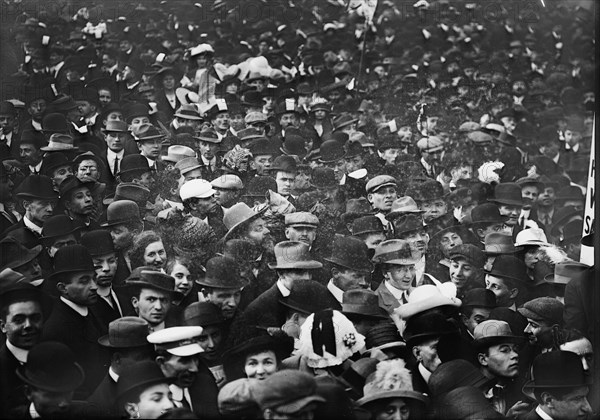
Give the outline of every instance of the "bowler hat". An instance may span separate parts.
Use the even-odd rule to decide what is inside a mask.
[[[97,257],[116,252],[115,251],[114,245],[111,234],[108,230],[101,229],[85,232],[81,237],[80,243],[87,248],[92,257]]]
[[[548,283],[565,285],[569,283],[573,278],[578,277],[584,272],[589,269],[589,266],[586,264],[574,261],[563,261],[556,264],[554,268],[554,273],[549,274],[543,279]]]
[[[22,266],[37,258],[42,250],[42,246],[38,245],[31,249],[28,249],[20,243],[14,239],[9,237],[10,238],[5,238],[0,241],[0,269],[4,269],[7,268],[14,269]]]
[[[16,116],[16,111],[14,106],[11,102],[7,101],[4,101],[0,102],[0,115]]]
[[[61,214],[52,216],[46,220],[44,222],[42,229],[42,235],[41,239],[44,241],[49,241],[53,239],[71,234],[76,232],[80,229],[70,217],[65,214]]]
[[[46,152],[63,151],[69,151],[78,150],[78,148],[73,145],[74,138],[67,134],[55,133],[50,136],[48,145],[39,149]]]
[[[472,244],[464,244],[458,245],[452,248],[449,253],[449,258],[452,260],[459,259],[461,258],[465,260],[475,268],[483,268],[486,259],[484,253],[476,246]]]
[[[224,237],[224,241],[230,239],[244,227],[253,221],[261,217],[266,208],[258,212],[256,212],[244,203],[237,203],[224,211],[223,222],[228,231]]]
[[[410,317],[406,322],[406,327],[403,336],[407,343],[408,348],[411,348],[416,345],[430,339],[444,335],[458,333],[457,328],[441,314],[436,312],[422,312],[414,316]]]
[[[581,189],[576,186],[567,186],[562,188],[556,193],[556,197],[555,201],[559,204],[571,200],[579,200],[584,201],[584,196]]]
[[[101,129],[102,132],[107,133],[114,132],[118,132],[127,133],[127,125],[124,121],[116,120],[111,120],[106,122],[106,126]]]
[[[130,316],[127,316],[111,321],[108,326],[108,333],[97,340],[101,346],[111,348],[128,348],[149,346],[147,339],[149,332],[149,324],[143,318]]]
[[[333,163],[337,161],[346,157],[346,153],[342,144],[335,140],[327,140],[321,144],[320,149],[321,155],[320,162],[325,163]]]
[[[477,348],[484,348],[503,343],[515,343],[519,344],[524,342],[524,337],[514,335],[508,323],[507,322],[493,319],[489,319],[477,325],[473,333],[474,339],[473,345]]]
[[[305,140],[301,136],[293,134],[286,133],[283,143],[282,147],[280,147],[280,151],[285,155],[293,155],[297,156],[301,158],[306,155],[307,151],[305,147]]]
[[[317,269],[322,267],[321,263],[312,259],[309,253],[309,248],[307,244],[295,241],[283,241],[275,244],[274,251],[276,259],[276,264],[269,263],[268,266],[272,269],[295,269],[302,270]]]
[[[165,138],[166,135],[160,130],[156,127],[150,124],[143,124],[138,128],[136,141],[141,142],[158,139]]]
[[[262,108],[265,104],[262,93],[255,90],[249,90],[244,93],[241,104],[248,107],[257,108]]]
[[[24,199],[31,198],[45,200],[57,200],[58,196],[53,187],[52,179],[44,175],[31,174],[26,177],[16,189],[15,192],[16,197]]]
[[[316,188],[330,188],[335,187],[339,185],[335,178],[334,170],[326,167],[317,167],[313,169],[311,179],[311,184]]]
[[[368,256],[368,248],[364,242],[354,237],[345,237],[339,236],[334,239],[331,257],[324,259],[327,261],[337,266],[357,271],[370,272],[372,268]]]
[[[267,193],[269,190],[273,191],[277,191],[277,185],[276,180],[269,176],[255,176],[249,180],[244,195],[246,197],[260,197],[265,198]]]
[[[250,143],[248,147],[253,156],[266,155],[271,155],[275,154],[274,148],[271,142],[262,135],[258,138],[257,138]]]
[[[275,106],[275,115],[279,117],[280,116],[287,113],[292,113],[297,114],[298,110],[296,107],[296,102],[294,98],[284,98],[278,102]]]
[[[462,307],[471,307],[492,308],[496,308],[496,299],[495,294],[491,291],[487,289],[483,288],[475,288],[467,291],[464,296],[462,300]]]
[[[360,217],[352,221],[352,226],[350,230],[353,236],[371,233],[384,233],[385,231],[383,225],[381,221],[378,217],[371,215]]]
[[[78,108],[78,105],[72,97],[66,95],[62,95],[49,104],[49,106],[53,112],[60,113],[66,113],[74,109]]]
[[[108,205],[106,213],[107,221],[100,226],[104,227],[114,226],[120,224],[141,221],[138,204],[131,200],[122,199],[120,200],[114,201]]]
[[[413,183],[409,185],[406,191],[406,195],[410,196],[417,202],[422,202],[434,200],[439,199],[443,200],[444,196],[443,188],[440,182],[433,180],[429,179],[422,183],[418,184]]]
[[[183,325],[188,326],[200,326],[204,328],[213,325],[219,325],[226,321],[221,312],[220,308],[211,302],[194,302],[185,308],[183,315]]]
[[[358,141],[353,141],[349,140],[346,144],[346,158],[351,158],[356,156],[360,156],[363,154],[364,150],[362,144]]]
[[[341,216],[341,218],[344,223],[348,223],[357,218],[371,214],[372,214],[372,206],[365,197],[359,197],[361,198],[350,199],[346,201],[346,211]]]
[[[93,263],[92,258],[87,248],[82,245],[77,244],[75,245],[71,245],[59,248],[54,257],[54,270],[49,278],[55,278],[60,275],[65,273],[69,273],[89,271],[93,272],[95,271],[95,267]]]
[[[523,261],[511,255],[498,255],[494,261],[491,269],[489,275],[502,278],[507,278],[510,280],[516,281],[523,284],[529,282],[529,276],[528,278],[526,267]]]
[[[47,391],[60,393],[67,392],[72,392],[80,386],[84,380],[84,372],[80,365],[75,362],[75,356],[71,349],[62,343],[51,341],[45,341],[34,346],[29,352],[27,359],[27,363],[17,368],[16,374],[20,379],[32,388]]]
[[[506,254],[510,255],[515,253],[515,249],[512,236],[508,233],[496,232],[490,232],[485,236],[484,243],[484,254],[491,256]]]
[[[522,206],[523,204],[523,199],[521,193],[521,189],[520,185],[516,183],[509,182],[507,183],[501,183],[497,185],[494,190],[494,197],[487,200],[489,201],[501,204],[509,205]]]
[[[130,124],[134,118],[146,116],[149,116],[150,111],[149,107],[145,104],[140,103],[132,103],[127,106],[123,109],[123,115],[124,113],[126,124]]]
[[[393,322],[382,322],[370,328],[366,335],[365,342],[365,346],[368,353],[378,350],[382,350],[394,347],[406,347],[406,343],[399,333],[398,328]]]
[[[268,171],[272,171],[274,173],[277,171],[293,173],[297,172],[298,168],[296,159],[294,157],[287,155],[281,155],[275,158]]]
[[[394,222],[394,231],[397,237],[400,237],[405,234],[419,230],[425,230],[423,223],[422,217],[414,214],[408,214],[397,218]]]
[[[175,378],[169,378],[165,377],[157,363],[150,360],[145,360],[136,362],[124,370],[123,374],[119,376],[119,380],[117,384],[117,399],[122,400],[126,398],[131,393],[141,391],[157,384],[169,384],[174,382]],[[137,394],[131,397],[137,400]]]
[[[370,290],[358,289],[356,290],[348,290],[343,293],[342,302],[342,313],[346,315],[358,315],[364,317],[369,317],[379,319],[388,319],[388,313],[379,306],[378,298],[376,294]]]
[[[241,277],[239,267],[236,261],[230,258],[222,256],[216,256],[207,261],[206,267],[206,273],[204,277],[196,280],[196,283],[206,287],[229,289],[240,289],[246,286],[247,282]]]
[[[174,300],[179,300],[183,298],[183,294],[181,292],[175,291],[175,279],[171,276],[159,271],[147,270],[142,270],[139,274],[139,278],[129,278],[126,281],[126,285],[131,287],[144,288],[156,290],[169,293]]]
[[[61,183],[59,187],[59,191],[60,199],[63,200],[68,199],[70,193],[74,190],[78,188],[83,188],[83,187],[87,188],[91,191],[95,183],[91,181],[87,182],[82,181],[74,175],[71,175],[64,179]]]
[[[543,353],[538,356],[533,360],[531,380],[526,383],[523,388],[523,392],[529,395],[531,391],[556,388],[569,388],[582,387],[590,385],[590,379],[585,373],[579,355],[573,352],[560,350]]]
[[[539,297],[525,303],[522,307],[518,309],[518,312],[525,317],[539,322],[541,321],[555,325],[562,325],[563,321],[563,317],[564,305],[555,298],[547,297]]]
[[[46,142],[43,134],[34,130],[26,130],[21,134],[20,143],[18,144],[32,144],[36,149],[40,149],[46,145]]]
[[[50,153],[44,156],[42,163],[41,171],[40,172],[44,175],[49,176],[53,176],[52,172],[57,168],[64,167],[71,167],[72,164],[63,153],[57,152],[53,152],[55,153]]]
[[[47,133],[69,133],[69,128],[68,123],[65,116],[62,113],[53,112],[45,115],[42,120],[42,132]]]
[[[302,280],[295,283],[289,296],[280,298],[279,303],[286,307],[294,310],[306,315],[318,312],[327,309],[338,309],[339,305],[325,286],[313,280]]]
[[[138,171],[143,172],[150,172],[150,167],[148,161],[143,155],[135,153],[137,154],[130,154],[124,156],[119,167],[119,175],[130,172]]]
[[[497,206],[491,203],[484,203],[476,206],[471,210],[471,221],[473,225],[481,223],[484,224],[504,223],[506,221],[506,217],[501,216],[499,210]]]

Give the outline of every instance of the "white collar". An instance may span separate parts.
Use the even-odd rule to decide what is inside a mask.
[[[405,299],[409,298],[406,292],[394,286],[387,280],[385,280],[384,284],[385,286],[394,297],[395,298],[400,302],[402,298],[404,294],[405,295]]]
[[[116,383],[118,383],[119,377],[119,375],[115,373],[111,366],[109,368],[108,373],[112,380]]]
[[[33,166],[29,165],[29,168],[31,171],[32,172],[40,173],[42,165],[42,161],[40,161],[37,165]]]
[[[27,359],[29,350],[22,349],[15,346],[7,339],[6,341],[6,345],[8,349],[13,355],[17,360],[19,363],[23,364],[27,363]]]
[[[177,402],[182,403],[183,399],[185,398],[189,405],[193,408],[192,400],[190,395],[189,392],[188,388],[182,388],[175,384],[170,384],[169,387],[172,394],[172,399]]]
[[[60,299],[62,301],[68,306],[70,307],[80,315],[84,317],[87,316],[89,311],[87,307],[77,304],[61,296]]]
[[[13,132],[12,131],[6,134],[0,134],[0,138],[4,138],[6,141],[6,145],[9,146],[11,145]]]
[[[420,364],[419,362],[418,369],[426,383],[428,383],[429,380],[432,373],[423,366],[421,362]]]
[[[544,411],[543,410],[540,405],[538,405],[535,410],[535,411],[538,415],[540,417],[544,420],[553,420],[551,416],[550,416]]]
[[[214,156],[211,160],[207,160],[202,154],[201,157],[201,158],[204,164],[206,165],[215,166],[216,164],[216,156]]]
[[[152,169],[155,165],[155,160],[153,160],[145,156],[143,156],[147,159],[149,167]]]
[[[560,153],[561,152],[557,153],[555,157],[553,158],[552,159],[553,162],[558,164],[560,157]]]
[[[341,303],[343,299],[343,295],[344,291],[338,287],[333,283],[333,279],[330,279],[330,280],[327,285],[328,289],[335,298],[337,301]]]
[[[29,407],[29,413],[32,419],[41,418],[41,416],[36,410],[33,402],[32,402]]]
[[[124,154],[124,149],[117,153],[108,148],[107,149],[107,158],[109,157],[113,159],[113,161],[115,157],[118,157],[120,159],[122,159]]]
[[[26,227],[32,231],[41,235],[42,233],[42,228],[33,223],[31,220],[30,221],[26,215],[25,217],[24,215],[23,220],[25,227]]]
[[[38,122],[32,119],[31,122],[33,128],[37,131],[42,131],[42,127],[41,123]]]
[[[276,283],[279,290],[283,297],[288,297],[291,293],[291,291],[285,287],[285,286],[281,280],[279,278]]]
[[[431,166],[428,162],[426,162],[424,158],[420,158],[422,159],[420,161],[426,170],[430,170],[432,168],[432,164]]]

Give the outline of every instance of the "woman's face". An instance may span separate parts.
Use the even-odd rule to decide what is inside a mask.
[[[245,373],[248,378],[252,378],[260,380],[263,380],[277,371],[277,359],[275,353],[272,351],[265,351],[260,353],[248,356],[245,363],[244,368]]]
[[[410,409],[407,403],[404,399],[400,398],[394,398],[386,401],[381,407],[375,414],[374,419],[377,420],[405,420],[409,419],[410,415]]]
[[[140,394],[137,406],[137,410],[139,414],[138,418],[149,419],[155,419],[167,411],[174,407],[171,397],[171,393],[167,383],[154,385],[146,389]]]
[[[163,245],[162,241],[158,241],[149,244],[146,248],[144,252],[144,265],[153,266],[159,269],[163,268],[166,262],[167,258],[166,252]]]
[[[187,267],[178,262],[174,264],[174,266],[169,274],[175,278],[175,290],[176,290],[186,295],[188,294],[192,287],[192,281],[190,273]]]

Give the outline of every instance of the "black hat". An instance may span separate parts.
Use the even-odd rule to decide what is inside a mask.
[[[130,154],[125,156],[124,156],[119,167],[119,174],[136,171],[145,172],[150,172],[150,167],[146,158],[140,154]]]
[[[366,271],[370,272],[373,269],[368,256],[368,248],[364,242],[354,237],[345,237],[339,236],[334,239],[332,253],[331,257],[324,259],[327,261],[339,266],[349,269],[359,271]]]
[[[462,300],[462,307],[471,307],[492,308],[496,308],[496,298],[495,294],[491,291],[487,289],[483,288],[474,288],[466,292],[464,297]]]
[[[133,201],[124,199],[110,203],[106,211],[106,217],[107,221],[100,226],[107,227],[125,223],[141,221],[138,203]]]
[[[366,335],[365,344],[367,351],[372,351],[376,349],[381,350],[393,347],[405,347],[406,343],[400,334],[396,325],[392,322],[384,322],[376,325],[370,328]]]
[[[332,163],[337,161],[346,157],[346,152],[342,144],[335,140],[327,140],[321,144],[320,149],[321,155],[320,162],[325,163]]]
[[[13,238],[8,237],[1,240],[0,243],[0,269],[10,268],[11,269],[17,268],[26,264],[38,257],[42,249],[42,245],[38,245],[31,249],[28,249]]]
[[[267,351],[274,351],[278,362],[289,356],[293,350],[293,338],[286,336],[272,336],[265,333],[259,334],[228,349],[223,356],[225,373],[227,378],[236,379],[243,373],[243,365],[247,357],[251,355]],[[238,373],[236,368],[240,368]]]
[[[386,311],[379,306],[378,296],[373,292],[369,290],[359,289],[354,290],[348,290],[343,293],[342,304],[342,312],[346,315],[358,315],[364,317],[369,317],[379,319],[388,319],[389,317]]]
[[[522,283],[529,283],[529,278],[527,274],[527,269],[523,261],[511,255],[499,255],[494,260],[491,271],[488,274],[496,277],[505,278]]]
[[[247,284],[245,280],[241,278],[240,274],[239,267],[236,261],[230,258],[222,256],[217,256],[208,260],[206,267],[206,274],[204,278],[196,280],[197,283],[203,286],[209,287],[231,289],[239,289],[246,286]]]
[[[326,287],[316,281],[310,280],[305,280],[294,283],[294,287],[289,296],[285,297],[279,299],[279,303],[289,308],[307,315],[327,309],[337,309],[339,305],[328,291]]]
[[[265,198],[268,190],[277,191],[277,184],[275,179],[269,176],[257,176],[252,178],[248,182],[244,196],[249,197],[260,197]]]
[[[425,182],[418,184],[414,183],[408,186],[405,195],[411,197],[418,202],[429,201],[437,199],[443,199],[444,197],[443,187],[442,187],[441,183],[435,180],[426,180]]]
[[[436,312],[424,312],[409,318],[406,322],[406,327],[403,336],[407,343],[407,347],[411,348],[428,339],[448,334],[456,333],[457,331],[456,327],[441,314]]]
[[[255,90],[249,90],[244,93],[241,104],[248,107],[258,108],[262,108],[265,103],[263,99],[263,94]]]
[[[361,156],[364,152],[363,146],[362,146],[360,142],[356,141],[348,141],[346,144],[346,158],[351,158],[357,156]]]
[[[590,385],[590,378],[586,376],[581,363],[580,356],[573,352],[567,351],[552,351],[538,355],[534,360],[532,367],[532,379],[523,386],[523,391],[539,389],[566,388],[582,387]]]
[[[70,192],[78,188],[85,187],[91,191],[96,182],[86,182],[82,181],[74,175],[71,175],[64,179],[61,183],[59,187],[59,192],[61,200],[66,199],[69,195]]]
[[[397,237],[399,237],[403,234],[419,230],[424,229],[423,220],[420,215],[410,214],[397,218],[393,223],[394,225],[394,231]]]
[[[44,175],[31,174],[24,179],[15,191],[15,196],[22,199],[33,198],[47,200],[58,200],[58,194],[54,191],[52,179]]]
[[[213,325],[219,325],[226,321],[219,307],[210,302],[194,302],[185,308],[183,315],[183,324],[186,326],[198,326],[205,327]]]
[[[164,383],[165,384],[171,384],[176,378],[168,378],[164,376],[159,366],[154,361],[146,360],[144,361],[140,361],[130,366],[120,375],[117,387],[117,398],[122,401],[128,394],[145,389],[153,385]]]
[[[45,155],[42,161],[41,173],[47,176],[51,176],[53,170],[60,167],[67,166],[71,167],[72,164],[63,153],[57,152],[53,152]]]
[[[472,224],[483,223],[503,223],[506,221],[506,217],[501,216],[499,210],[497,206],[491,203],[484,203],[479,205],[478,205],[471,210],[471,220]]]
[[[126,281],[127,286],[142,288],[146,288],[169,293],[172,296],[173,300],[179,300],[183,298],[183,294],[181,292],[175,291],[175,281],[173,277],[159,271],[151,270],[141,270],[139,273],[139,277],[134,277],[130,276]]]
[[[34,285],[15,278],[9,280],[3,279],[2,284],[0,287],[0,307],[6,307],[14,302],[31,301],[35,301],[40,302],[42,298],[42,293],[39,287],[34,286]]]
[[[501,204],[521,206],[523,205],[523,199],[521,193],[521,188],[519,184],[515,183],[501,183],[495,186],[494,193],[494,197],[487,200]]]
[[[75,356],[70,348],[62,343],[51,341],[45,341],[34,346],[29,352],[26,364],[17,368],[17,376],[25,383],[34,388],[52,392],[71,392],[78,388],[84,381],[84,372],[80,365],[75,362]]]
[[[42,133],[69,133],[69,126],[65,116],[60,113],[53,112],[45,115],[42,120]]]
[[[114,245],[111,234],[107,229],[99,229],[84,233],[81,237],[81,244],[87,248],[92,257],[101,256],[115,252]]]
[[[58,215],[52,216],[45,221],[42,228],[42,240],[46,241],[51,240],[55,238],[65,236],[77,232],[79,228],[70,217],[64,214],[60,214]]]
[[[54,271],[50,276],[50,278],[54,278],[60,274],[87,271],[95,272],[95,268],[90,254],[87,248],[82,245],[76,244],[78,245],[71,245],[60,248],[54,256]]]
[[[297,172],[298,168],[296,159],[292,156],[284,155],[276,157],[268,171],[277,171],[288,172],[292,173]]]
[[[380,219],[373,215],[368,215],[355,219],[352,223],[351,232],[353,236],[357,236],[362,234],[371,233],[384,233],[385,231],[384,227]]]

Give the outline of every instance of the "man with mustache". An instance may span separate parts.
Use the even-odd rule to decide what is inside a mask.
[[[204,351],[200,343],[200,339],[204,329],[199,326],[180,326],[163,329],[148,335],[147,340],[154,345],[157,356],[155,360],[166,378],[173,378],[173,383],[169,386],[174,404],[178,407],[184,407],[189,409],[199,418],[220,418],[217,402],[218,389],[212,373],[199,356]]]
[[[527,325],[524,330],[525,336],[529,342],[542,352],[552,350],[554,346],[554,336],[553,331],[554,327],[562,328],[563,324],[563,316],[564,306],[561,302],[554,298],[546,297],[540,297],[527,302],[520,308],[517,311],[527,319]]]

